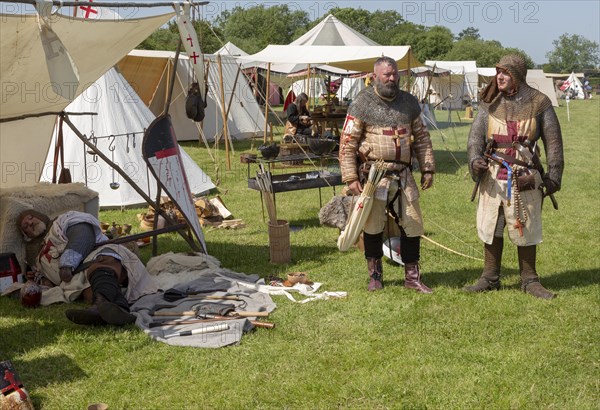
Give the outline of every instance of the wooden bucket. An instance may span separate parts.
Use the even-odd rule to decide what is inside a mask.
[[[290,234],[289,223],[284,220],[277,220],[276,224],[269,222],[268,227],[269,240],[270,258],[270,262],[274,264],[286,264],[291,262],[291,255]]]

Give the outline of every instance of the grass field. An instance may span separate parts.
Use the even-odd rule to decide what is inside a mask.
[[[483,262],[455,254],[429,241],[422,241],[422,267],[424,282],[435,289],[433,295],[422,295],[403,289],[403,271],[385,261],[384,267],[385,290],[371,294],[366,291],[367,277],[364,256],[356,249],[341,254],[336,247],[337,230],[318,225],[319,198],[317,189],[277,194],[278,215],[301,229],[291,233],[293,263],[282,266],[269,264],[267,225],[263,220],[258,192],[247,189],[247,167],[239,163],[239,153],[255,151],[260,141],[235,142],[229,171],[221,147],[216,166],[204,149],[188,142],[185,149],[219,185],[219,194],[236,218],[242,218],[248,227],[236,230],[205,229],[208,251],[226,267],[238,272],[283,276],[288,271],[305,271],[326,290],[349,292],[345,299],[295,304],[283,297],[274,297],[278,307],[270,319],[278,324],[275,330],[260,329],[243,337],[241,345],[217,350],[172,347],[151,340],[137,328],[85,328],[70,323],[64,315],[66,304],[26,311],[15,299],[0,298],[0,360],[12,360],[35,404],[40,409],[85,409],[89,403],[104,402],[112,409],[344,409],[429,408],[434,409],[511,408],[598,409],[600,401],[600,170],[600,99],[570,102],[568,122],[566,105],[556,108],[563,130],[566,163],[562,190],[556,195],[561,209],[555,212],[548,201],[543,210],[545,240],[538,248],[538,268],[543,284],[559,295],[550,301],[536,299],[521,292],[515,248],[505,240],[501,291],[479,295],[463,294],[461,287],[478,279]],[[469,122],[451,124],[440,122],[442,132],[431,130],[438,167],[434,187],[421,195],[427,237],[448,249],[480,259],[483,247],[475,235],[475,204],[469,201],[473,184],[468,174],[465,153]],[[137,224],[136,214],[144,210],[102,211],[101,221]],[[159,239],[159,252],[188,250],[186,243],[173,233]],[[331,189],[322,189],[324,203],[332,196]],[[438,120],[447,120],[447,113],[438,113]],[[144,249],[144,261],[150,257],[148,249]],[[293,172],[279,167],[275,172]]]

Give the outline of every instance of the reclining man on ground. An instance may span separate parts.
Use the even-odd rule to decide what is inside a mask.
[[[36,281],[51,288],[43,294],[42,305],[57,302],[71,302],[81,296],[93,306],[87,309],[70,309],[65,312],[68,319],[75,323],[85,325],[126,325],[134,322],[136,317],[130,313],[129,306],[142,296],[157,292],[157,287],[138,257],[122,245],[113,244],[97,245],[109,239],[102,233],[99,221],[90,214],[72,211],[62,214],[52,221],[45,215],[34,210],[27,210],[20,214],[17,221],[17,226],[27,241],[44,236],[41,248],[35,260]]]

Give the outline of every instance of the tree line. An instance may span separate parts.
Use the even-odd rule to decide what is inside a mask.
[[[493,67],[502,56],[508,53],[520,54],[525,60],[528,68],[534,68],[534,61],[522,49],[505,47],[499,41],[482,39],[477,28],[470,27],[455,35],[446,27],[439,25],[429,27],[406,21],[396,10],[379,10],[372,12],[360,9],[338,7],[328,10],[331,14],[355,30],[382,45],[410,45],[418,61],[435,60],[458,61],[463,60],[475,60],[478,67]],[[230,41],[250,54],[256,53],[270,44],[288,44],[318,24],[325,16],[314,21],[310,21],[308,12],[290,9],[287,5],[257,5],[250,8],[238,6],[230,10],[223,11],[211,21],[197,19],[194,23],[204,53],[215,53],[225,42]],[[598,43],[589,40],[581,36],[565,33],[553,42],[555,49],[545,55],[548,61],[542,68],[547,72],[561,72],[582,71],[596,68],[600,63]],[[178,43],[178,31],[175,22],[170,22],[166,28],[159,29],[140,45],[141,49],[175,50]]]

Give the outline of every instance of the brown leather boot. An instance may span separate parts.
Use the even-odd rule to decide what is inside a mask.
[[[101,316],[98,309],[98,298],[94,297],[94,301],[92,306],[86,309],[69,309],[65,311],[65,314],[68,319],[74,323],[81,325],[96,326],[106,325],[107,323]]]
[[[539,280],[539,277],[536,271],[536,248],[535,244],[530,246],[519,246],[518,250],[519,266],[522,284],[521,287],[522,291],[536,297],[544,299],[553,299],[556,295],[542,286]]]
[[[404,286],[409,289],[413,289],[420,293],[432,293],[434,291],[421,282],[421,276],[419,266],[417,261],[413,263],[405,263],[405,282]]]
[[[463,288],[464,291],[473,293],[484,292],[492,290],[498,290],[500,287],[500,274],[503,245],[503,238],[494,237],[492,244],[484,244],[484,268],[481,276],[475,284]]]
[[[374,291],[379,290],[383,288],[383,271],[381,258],[373,258],[369,257],[367,258],[369,277],[370,275],[370,281],[368,287],[368,291]]]

